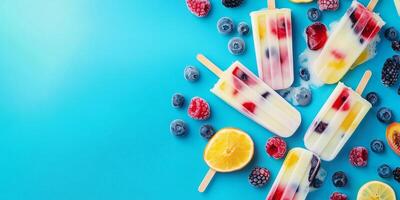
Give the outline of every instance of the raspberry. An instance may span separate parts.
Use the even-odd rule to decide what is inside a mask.
[[[282,138],[278,137],[273,137],[269,139],[268,140],[266,144],[266,151],[268,155],[276,159],[279,159],[283,157],[286,153],[287,149],[287,145],[286,143]]]
[[[347,195],[343,194],[344,193],[335,192],[330,196],[330,200],[347,200]]]
[[[325,25],[319,22],[317,22],[311,25],[306,28],[307,44],[310,50],[318,50],[322,48],[325,44],[328,38],[327,29]]]
[[[198,17],[202,17],[207,16],[209,12],[211,9],[211,4],[209,0],[186,0],[186,4],[191,13],[197,16]]]
[[[255,167],[251,172],[248,178],[249,183],[256,187],[263,187],[268,181],[270,177],[270,172],[268,169],[261,167]]]
[[[319,9],[322,11],[325,10],[331,10],[333,11],[338,9],[339,5],[339,0],[318,0]]]
[[[359,167],[363,167],[367,165],[368,157],[368,150],[364,147],[354,147],[350,152],[349,159],[350,163],[354,166]]]
[[[192,118],[198,120],[205,120],[209,118],[211,112],[209,104],[203,99],[199,97],[194,97],[193,99],[192,97],[188,110],[188,115]]]

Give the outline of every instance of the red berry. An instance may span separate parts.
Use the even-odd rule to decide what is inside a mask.
[[[332,107],[337,110],[342,109],[340,110],[347,111],[350,107],[350,102],[348,101],[346,102],[350,94],[347,88],[344,88],[333,104]]]
[[[254,113],[254,111],[256,107],[256,105],[252,102],[245,102],[241,105],[245,108],[245,110],[251,113]]]
[[[379,32],[380,28],[377,28],[377,23],[374,17],[374,14],[366,8],[361,5],[358,5],[354,11],[350,14],[350,18],[353,24],[354,28],[353,28],[357,34],[361,31],[362,40],[360,41],[371,39],[375,37],[378,32]]]
[[[268,155],[276,159],[279,159],[284,157],[286,153],[287,149],[287,145],[285,141],[282,138],[278,137],[273,137],[269,139],[266,144],[266,151]]]
[[[327,29],[325,25],[319,22],[317,22],[307,27],[306,31],[307,39],[307,43],[310,50],[318,50],[324,47],[325,44],[328,38]]]
[[[342,193],[336,192],[335,192],[331,194],[330,199],[331,200],[347,200],[347,195],[346,195]]]
[[[322,11],[325,10],[332,10],[332,11],[337,9],[339,6],[339,0],[318,0],[319,9]]]
[[[191,12],[193,14],[199,17],[202,17],[207,16],[211,8],[211,4],[209,0],[186,0],[186,3],[188,8]]]
[[[364,147],[354,147],[350,152],[349,158],[350,162],[353,166],[359,167],[363,167],[367,165],[368,157],[368,150]]]
[[[272,33],[278,37],[280,39],[285,39],[288,34],[285,32],[287,31],[291,32],[291,22],[284,17],[281,17],[276,20],[270,20],[270,25],[272,28]]]
[[[193,99],[192,97],[190,104],[188,108],[188,115],[192,118],[198,120],[205,120],[209,118],[211,112],[209,104],[203,99],[199,97],[194,97]]]

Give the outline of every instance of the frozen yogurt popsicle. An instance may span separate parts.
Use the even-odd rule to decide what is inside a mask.
[[[304,200],[310,190],[310,186],[314,178],[317,174],[320,167],[320,161],[319,157],[310,151],[300,148],[295,148],[290,150],[284,161],[280,170],[266,199],[267,200]]]
[[[270,131],[281,137],[289,137],[297,130],[301,122],[301,116],[299,112],[271,88],[238,61],[232,64],[229,68],[224,71],[220,69],[203,55],[199,54],[197,58],[199,61],[213,72],[220,78],[211,90],[212,93],[219,97],[234,108]]]
[[[254,43],[259,77],[272,88],[275,90],[285,89],[291,86],[294,80],[293,65],[292,33],[291,16],[291,10],[286,8],[282,9],[275,9],[275,0],[268,0],[268,9],[264,9],[259,11],[255,11],[250,14],[252,22]]]
[[[304,140],[306,148],[319,155],[322,160],[330,161],[334,159],[354,132],[371,107],[371,105],[368,101],[361,97],[361,94],[367,83],[371,75],[371,71],[367,71],[365,74],[356,91],[353,90],[340,82],[338,84],[328,99],[315,118],[305,135]]]
[[[327,42],[318,57],[312,64],[311,69],[315,76],[324,83],[331,84],[338,82],[347,72],[367,46],[376,36],[385,22],[380,17],[380,16],[372,11],[378,0],[371,0],[371,1],[367,8],[358,2],[357,1],[353,1],[350,7],[341,19],[331,35],[329,37]]]

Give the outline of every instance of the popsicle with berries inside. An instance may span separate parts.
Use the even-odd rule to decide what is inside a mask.
[[[275,0],[268,0],[268,9],[265,9],[258,11],[251,12],[251,16],[253,31],[253,37],[256,55],[259,77],[272,88],[275,90],[285,89],[291,86],[294,80],[293,65],[292,33],[291,16],[291,10],[286,8],[280,9],[275,9]]]
[[[321,52],[313,63],[312,62],[311,70],[314,75],[324,83],[331,84],[338,82],[347,72],[360,55],[366,48],[370,42],[374,40],[380,30],[385,23],[380,16],[372,11],[378,0],[371,0],[368,6],[365,7],[357,1],[353,1],[350,7],[338,23],[338,24],[329,37]]]
[[[356,92],[339,81],[339,83],[330,96],[313,121],[305,135],[304,140],[306,148],[319,155],[322,160],[330,161],[334,159],[354,132],[371,107],[371,104],[361,96],[362,92],[371,76],[371,71],[367,70],[365,73],[356,90]]]
[[[284,161],[280,170],[267,196],[266,200],[302,200],[306,199],[306,197],[310,190],[310,186],[318,172],[320,168],[320,160],[317,155],[316,155],[310,151],[300,148],[294,148],[290,150]]]
[[[200,54],[196,58],[204,65],[220,78],[211,90],[212,93],[219,97],[231,106],[243,114],[277,135],[283,137],[289,137],[297,130],[301,122],[301,116],[299,112],[277,93],[238,61],[234,62],[229,68],[223,71],[204,56]]]

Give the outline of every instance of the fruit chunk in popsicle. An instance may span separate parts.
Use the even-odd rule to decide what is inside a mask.
[[[330,84],[338,82],[347,72],[367,46],[376,36],[385,22],[380,18],[378,14],[374,13],[356,1],[353,1],[350,7],[341,19],[326,43],[320,54],[312,65],[311,67],[312,71],[322,82]],[[375,2],[378,0],[371,0],[371,3]]]
[[[238,61],[234,62],[227,70],[222,71],[202,55],[198,55],[197,58],[201,62],[218,76],[221,78],[210,91],[222,99],[234,108],[270,131],[282,137],[289,137],[297,130],[301,122],[301,116],[299,112],[271,88],[257,77]]]
[[[291,86],[294,80],[293,65],[292,33],[291,14],[291,9],[276,9],[270,5],[270,1],[268,9],[264,9],[259,11],[255,11],[250,14],[252,19],[253,35],[255,49],[258,69],[259,77],[272,88],[276,90],[285,89]]]
[[[334,159],[354,132],[371,107],[371,104],[366,100],[360,96],[361,95],[340,82],[339,83],[328,99],[315,118],[305,135],[304,140],[306,148],[314,152],[320,156],[322,160],[330,161]],[[371,72],[367,72],[366,74]]]
[[[317,155],[307,150],[300,148],[295,148],[290,150],[282,166],[266,199],[267,200],[304,200],[310,190],[310,186],[317,173],[320,168],[320,160]]]

